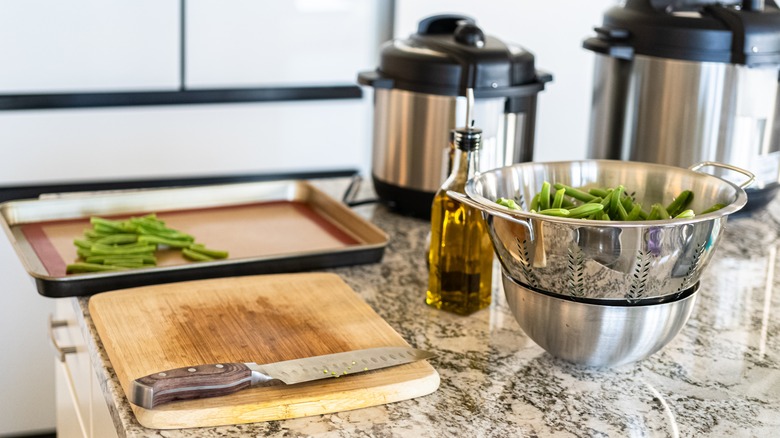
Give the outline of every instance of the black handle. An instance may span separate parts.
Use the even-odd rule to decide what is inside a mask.
[[[475,20],[468,16],[452,14],[442,14],[428,17],[419,22],[417,33],[421,35],[448,34],[452,34],[461,23],[475,24]]]

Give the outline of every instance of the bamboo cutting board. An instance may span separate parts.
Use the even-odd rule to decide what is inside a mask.
[[[162,370],[206,363],[237,362],[267,363],[366,348],[409,345],[347,285],[336,274],[306,273],[222,278],[149,286],[97,294],[91,297],[89,307],[92,318],[122,387],[127,395],[132,380]],[[172,402],[150,410],[131,405],[140,424],[148,428],[168,429],[225,425],[301,417],[354,409],[409,399],[429,394],[439,387],[439,375],[425,360],[413,363],[336,379],[327,379],[295,385],[251,388],[227,396]]]

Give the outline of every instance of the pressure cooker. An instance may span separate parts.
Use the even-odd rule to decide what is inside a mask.
[[[379,200],[398,212],[424,218],[430,217],[432,199],[449,172],[450,131],[466,123],[467,89],[473,89],[474,103],[471,113],[473,121],[483,132],[482,150],[479,157],[481,169],[485,170],[515,163],[532,160],[537,100],[537,95],[552,78],[551,74],[535,70],[535,55],[521,47],[485,34],[472,18],[460,15],[437,15],[420,20],[417,32],[406,39],[391,40],[381,46],[379,68],[358,74],[358,82],[374,88],[372,179]]]
[[[584,47],[596,54],[588,158],[651,162],[686,167],[700,162],[715,161],[734,165],[749,170],[757,176],[756,183],[748,189],[748,210],[764,205],[775,195],[780,185],[780,129],[778,105],[778,80],[780,68],[780,11],[772,0],[714,2],[703,0],[627,0],[622,5],[609,8],[603,16],[603,24],[595,29],[597,35],[584,41]],[[738,179],[735,175],[722,174],[725,179]]]

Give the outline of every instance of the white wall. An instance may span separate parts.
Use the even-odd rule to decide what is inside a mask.
[[[395,36],[404,37],[415,32],[418,20],[429,15],[445,13],[458,13],[471,16],[487,34],[521,45],[535,55],[537,68],[553,73],[553,80],[539,96],[534,161],[567,160],[585,158],[592,89],[593,63],[593,54],[582,48],[583,39],[595,35],[592,28],[601,24],[603,12],[616,4],[617,0],[566,0],[556,1],[494,0],[479,1],[469,0],[396,0]]]

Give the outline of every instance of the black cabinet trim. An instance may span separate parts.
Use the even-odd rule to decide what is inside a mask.
[[[137,92],[77,93],[39,94],[0,95],[0,110],[29,110],[108,107],[176,105],[267,102],[309,100],[345,99],[362,98],[362,90],[357,85],[346,85],[342,86],[259,88],[186,90],[177,91]]]
[[[206,185],[285,180],[294,179],[311,179],[349,177],[354,177],[360,173],[355,169],[337,169],[321,171],[253,174],[209,176],[196,176],[175,178],[98,181],[68,182],[31,185],[0,186],[0,202],[22,199],[34,199],[43,194],[95,191],[195,186]]]

